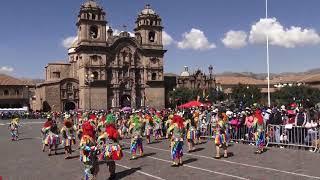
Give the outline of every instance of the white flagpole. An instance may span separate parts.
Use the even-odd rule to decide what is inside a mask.
[[[267,49],[267,70],[268,78],[267,76],[268,90],[268,105],[270,108],[271,104],[270,88],[270,68],[269,53],[269,40],[268,33],[266,38],[267,44],[266,44],[267,46],[266,51]],[[268,17],[268,0],[266,0],[265,3],[266,3],[265,6],[266,6],[265,8],[266,20]]]

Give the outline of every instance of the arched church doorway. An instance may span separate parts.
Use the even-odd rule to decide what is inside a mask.
[[[121,98],[121,99],[120,103],[122,104],[120,104],[121,106],[122,107],[131,107],[131,96],[129,95],[123,95]]]
[[[66,111],[75,110],[76,108],[76,106],[74,102],[69,101],[65,103],[64,110]]]

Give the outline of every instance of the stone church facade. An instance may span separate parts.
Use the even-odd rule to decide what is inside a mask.
[[[129,106],[133,108],[150,107],[163,108],[165,104],[164,75],[164,56],[165,52],[162,41],[162,33],[163,29],[161,17],[148,5],[140,12],[135,23],[134,38],[127,32],[122,32],[118,35],[113,34],[113,30],[107,27],[106,14],[102,7],[94,0],[89,0],[81,6],[76,25],[77,27],[77,40],[73,44],[68,51],[69,63],[49,63],[45,69],[46,78],[44,83],[37,85],[36,96],[38,110],[48,110],[59,111],[73,109],[107,109],[114,108],[116,109]]]

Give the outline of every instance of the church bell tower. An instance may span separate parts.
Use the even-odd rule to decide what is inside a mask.
[[[162,20],[158,14],[153,10],[149,4],[147,4],[138,16],[136,22],[135,35],[138,41],[144,48],[157,49],[163,49],[162,36],[162,31],[163,29],[162,24]]]
[[[86,0],[86,2],[81,5],[77,21],[78,33],[78,38],[73,52],[71,55],[75,56],[73,66],[76,71],[77,77],[79,80],[79,97],[80,101],[79,105],[80,109],[107,109],[107,75],[106,70],[107,54],[106,50],[107,46],[106,37],[106,27],[107,23],[106,18],[106,14],[102,7],[94,0]]]
[[[94,0],[88,0],[81,6],[80,11],[78,17],[77,25],[78,29],[78,45],[98,45],[105,46],[106,38],[106,28],[107,22],[105,19],[106,14],[103,9],[103,8],[99,6],[97,2]]]

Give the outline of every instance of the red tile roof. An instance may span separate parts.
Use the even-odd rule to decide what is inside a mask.
[[[1,74],[0,75],[0,86],[24,86],[29,85],[29,84],[23,81],[21,81],[21,80],[7,75]]]

